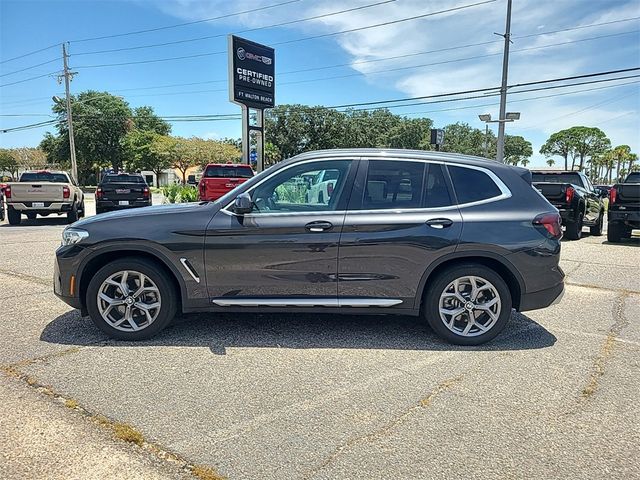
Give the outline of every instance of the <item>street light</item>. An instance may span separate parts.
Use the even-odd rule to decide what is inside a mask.
[[[520,119],[520,112],[507,112],[505,115],[505,119],[492,120],[491,114],[482,114],[478,115],[480,120],[486,123],[485,136],[485,157],[488,157],[488,143],[489,123],[496,123],[503,124],[507,122],[512,122]]]

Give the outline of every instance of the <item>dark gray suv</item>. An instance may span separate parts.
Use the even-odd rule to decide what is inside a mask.
[[[557,210],[531,186],[530,171],[475,157],[424,151],[351,149],[309,152],[277,164],[213,202],[151,207],[96,216],[73,224],[64,231],[62,246],[56,251],[55,293],[70,305],[89,315],[99,328],[114,338],[132,340],[148,338],[166,327],[179,309],[183,312],[278,311],[421,315],[442,338],[457,344],[476,345],[494,338],[505,326],[513,309],[524,311],[546,307],[562,297],[564,275],[559,266],[561,222]]]

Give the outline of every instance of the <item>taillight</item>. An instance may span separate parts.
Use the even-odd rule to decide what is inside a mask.
[[[559,214],[555,213],[544,213],[546,214],[541,214],[535,217],[533,221],[533,225],[543,227],[552,237],[557,239],[561,238],[562,234],[561,225],[561,218]]]
[[[63,186],[63,197],[64,199],[68,199],[70,196],[70,190],[67,186]]]
[[[610,204],[614,204],[616,202],[617,198],[617,192],[616,188],[611,188],[609,192],[609,202]]]
[[[150,192],[148,187],[144,187],[143,192],[143,196],[144,198],[148,198]]]
[[[11,186],[7,185],[4,190],[6,198],[9,199],[11,198]]]
[[[206,182],[203,180],[201,180],[199,184],[199,188],[200,200],[204,200],[206,192]]]
[[[575,193],[575,189],[573,187],[569,186],[570,187],[567,187],[565,194],[566,203],[569,204],[572,202]]]
[[[98,187],[96,190],[95,195],[97,199],[101,199],[103,196],[103,192],[102,188]]]
[[[331,197],[334,189],[334,184],[331,182],[330,181],[327,185],[327,193],[329,197]]]

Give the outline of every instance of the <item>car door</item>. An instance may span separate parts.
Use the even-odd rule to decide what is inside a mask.
[[[462,230],[461,216],[451,194],[447,173],[441,164],[415,160],[393,159],[369,159],[361,161],[355,188],[352,194],[341,237],[338,264],[338,294],[342,305],[356,304],[368,301],[373,306],[404,308],[413,308],[422,276],[433,261],[441,256],[454,252]]]
[[[600,211],[600,204],[601,200],[599,196],[596,192],[588,177],[584,176],[583,181],[585,185],[586,191],[586,199],[587,203],[586,208],[586,216],[589,221],[594,222],[596,221],[599,215]]]
[[[313,304],[335,306],[337,299],[337,263],[338,245],[355,172],[355,163],[352,158],[312,160],[292,165],[276,171],[249,189],[254,205],[252,213],[237,215],[228,207],[217,213],[207,227],[205,255],[208,290],[213,302],[219,305],[300,305]],[[331,170],[337,177],[330,196],[319,201],[318,197],[310,198],[310,179],[325,170]]]

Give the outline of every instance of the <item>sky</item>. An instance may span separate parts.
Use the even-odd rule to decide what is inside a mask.
[[[506,0],[500,0],[411,20],[406,18],[479,3],[484,0],[114,0],[108,1],[0,0],[0,130],[50,120],[52,96],[64,94],[64,87],[56,82],[62,66],[61,42],[69,42],[70,68],[76,73],[71,84],[72,94],[91,89],[121,95],[133,107],[150,104],[160,116],[240,113],[240,106],[228,102],[226,34],[240,32],[240,36],[276,47],[276,102],[327,106],[424,96],[498,86],[501,81],[503,40],[493,32],[505,31]],[[513,0],[509,84],[515,84],[640,66],[640,0]],[[640,153],[640,77],[599,83],[508,95],[507,111],[521,112],[521,119],[506,126],[507,134],[522,135],[533,144],[532,166],[543,166],[545,158],[537,151],[552,132],[575,125],[600,126],[615,145],[627,144]],[[457,121],[484,128],[477,114],[489,113],[498,118],[498,96],[451,102],[416,101],[391,111],[410,117],[430,117],[438,128]],[[240,120],[174,123],[171,130],[174,135],[210,138],[241,137]],[[51,126],[0,134],[0,147],[36,146]],[[258,28],[309,18],[314,19],[271,28]],[[328,14],[358,7],[366,7],[341,14]],[[640,75],[640,70],[616,76]],[[184,55],[192,58],[163,60]],[[13,59],[42,48],[38,53]],[[384,26],[371,26],[401,20]]]

